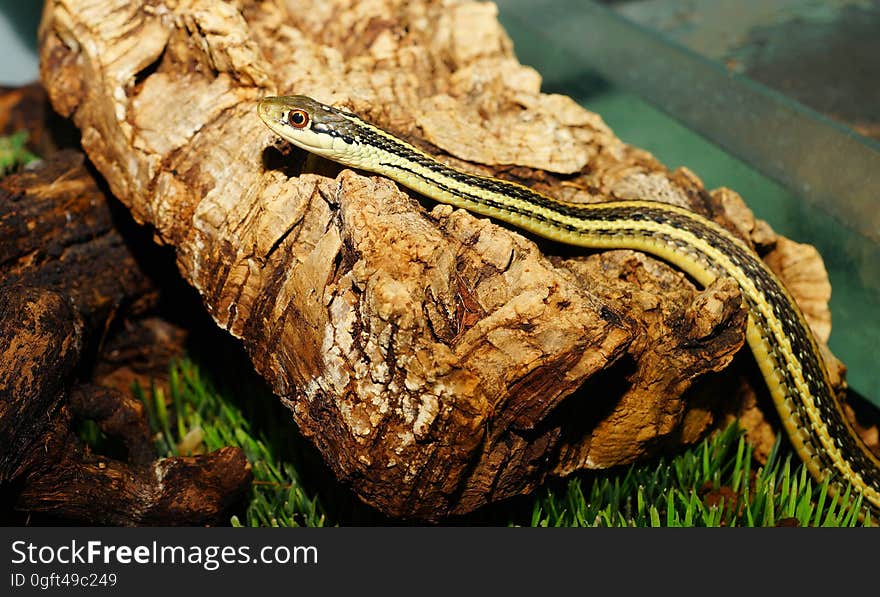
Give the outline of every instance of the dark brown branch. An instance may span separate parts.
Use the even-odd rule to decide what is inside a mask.
[[[218,524],[228,520],[228,510],[250,486],[251,470],[240,448],[227,448],[205,455],[156,460],[143,406],[128,394],[88,382],[104,343],[114,346],[113,358],[144,356],[143,345],[153,343],[165,352],[163,324],[121,323],[124,316],[148,312],[159,296],[118,229],[110,204],[80,152],[62,150],[38,165],[0,181],[0,489],[15,493],[11,500],[20,511],[47,513],[59,519],[94,524]],[[119,439],[128,451],[123,461],[94,453],[77,438],[77,421],[92,418],[108,436]],[[138,333],[124,341],[112,335],[116,327]],[[22,101],[31,101],[30,94],[22,93]]]

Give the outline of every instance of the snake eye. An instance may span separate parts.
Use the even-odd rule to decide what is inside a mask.
[[[307,125],[309,121],[309,117],[307,113],[303,110],[297,109],[289,112],[287,119],[290,125],[298,129],[302,129]]]

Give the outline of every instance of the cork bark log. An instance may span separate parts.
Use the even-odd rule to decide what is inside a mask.
[[[745,318],[738,290],[728,279],[698,290],[680,272],[631,250],[589,254],[537,240],[462,211],[431,204],[381,178],[344,169],[279,143],[255,115],[258,98],[297,92],[352,110],[461,168],[515,180],[569,201],[647,198],[683,205],[714,219],[752,243],[791,285],[822,341],[831,329],[827,305],[830,290],[820,258],[812,248],[777,237],[732,190],[709,191],[686,169],[671,172],[646,152],[622,143],[600,119],[565,96],[540,93],[540,74],[518,63],[492,3],[385,0],[361,1],[47,0],[40,30],[41,77],[55,108],[81,129],[83,147],[112,190],[138,220],[153,227],[157,241],[173,246],[181,273],[199,292],[216,323],[241,340],[254,363],[334,470],[362,499],[391,515],[436,519],[531,490],[548,475],[615,466],[697,438],[716,420],[719,400],[736,375],[725,369],[743,344]]]
[[[109,377],[111,370],[99,361],[105,347],[135,342],[123,332],[157,329],[142,317],[154,307],[160,292],[141,269],[129,244],[133,239],[122,237],[108,201],[80,151],[58,150],[43,127],[45,96],[35,87],[0,92],[0,135],[12,128],[29,130],[46,159],[22,172],[0,180],[0,450],[0,495],[4,510],[13,508],[27,515],[51,515],[50,520],[97,524],[206,524],[228,520],[228,510],[250,486],[250,469],[241,449],[230,448],[194,457],[157,459],[142,404],[126,392],[94,384],[91,380],[101,369]],[[87,448],[79,439],[78,422],[94,420],[107,436],[118,439],[127,454],[114,459]],[[142,340],[155,355],[161,343],[155,334]]]

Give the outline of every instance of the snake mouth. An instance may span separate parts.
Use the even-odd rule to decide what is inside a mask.
[[[258,114],[263,121],[272,128],[272,124],[281,124],[284,120],[284,116],[287,111],[286,107],[282,101],[283,98],[277,97],[267,97],[262,99],[258,102],[257,109]]]

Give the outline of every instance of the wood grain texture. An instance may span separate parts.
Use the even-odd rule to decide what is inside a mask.
[[[43,135],[50,157],[0,181],[0,473],[1,519],[19,520],[6,509],[18,511],[22,521],[74,522],[83,524],[160,525],[218,524],[228,522],[228,510],[250,486],[251,470],[240,448],[229,448],[193,457],[157,459],[143,404],[131,395],[130,384],[122,391],[88,382],[95,373],[111,376],[109,363],[96,364],[104,348],[111,348],[118,367],[135,363],[135,346],[150,345],[153,356],[163,349],[161,323],[142,316],[157,304],[159,292],[142,269],[128,243],[134,239],[122,235],[109,202],[81,152],[68,149],[54,152],[48,134]],[[119,440],[124,452],[112,458],[87,448],[79,438],[79,423],[94,420],[108,437]],[[21,102],[41,101],[27,91],[8,104],[8,95],[0,95],[0,104],[14,111]],[[138,339],[122,331],[130,328],[141,333]],[[21,121],[29,131],[32,117]]]

